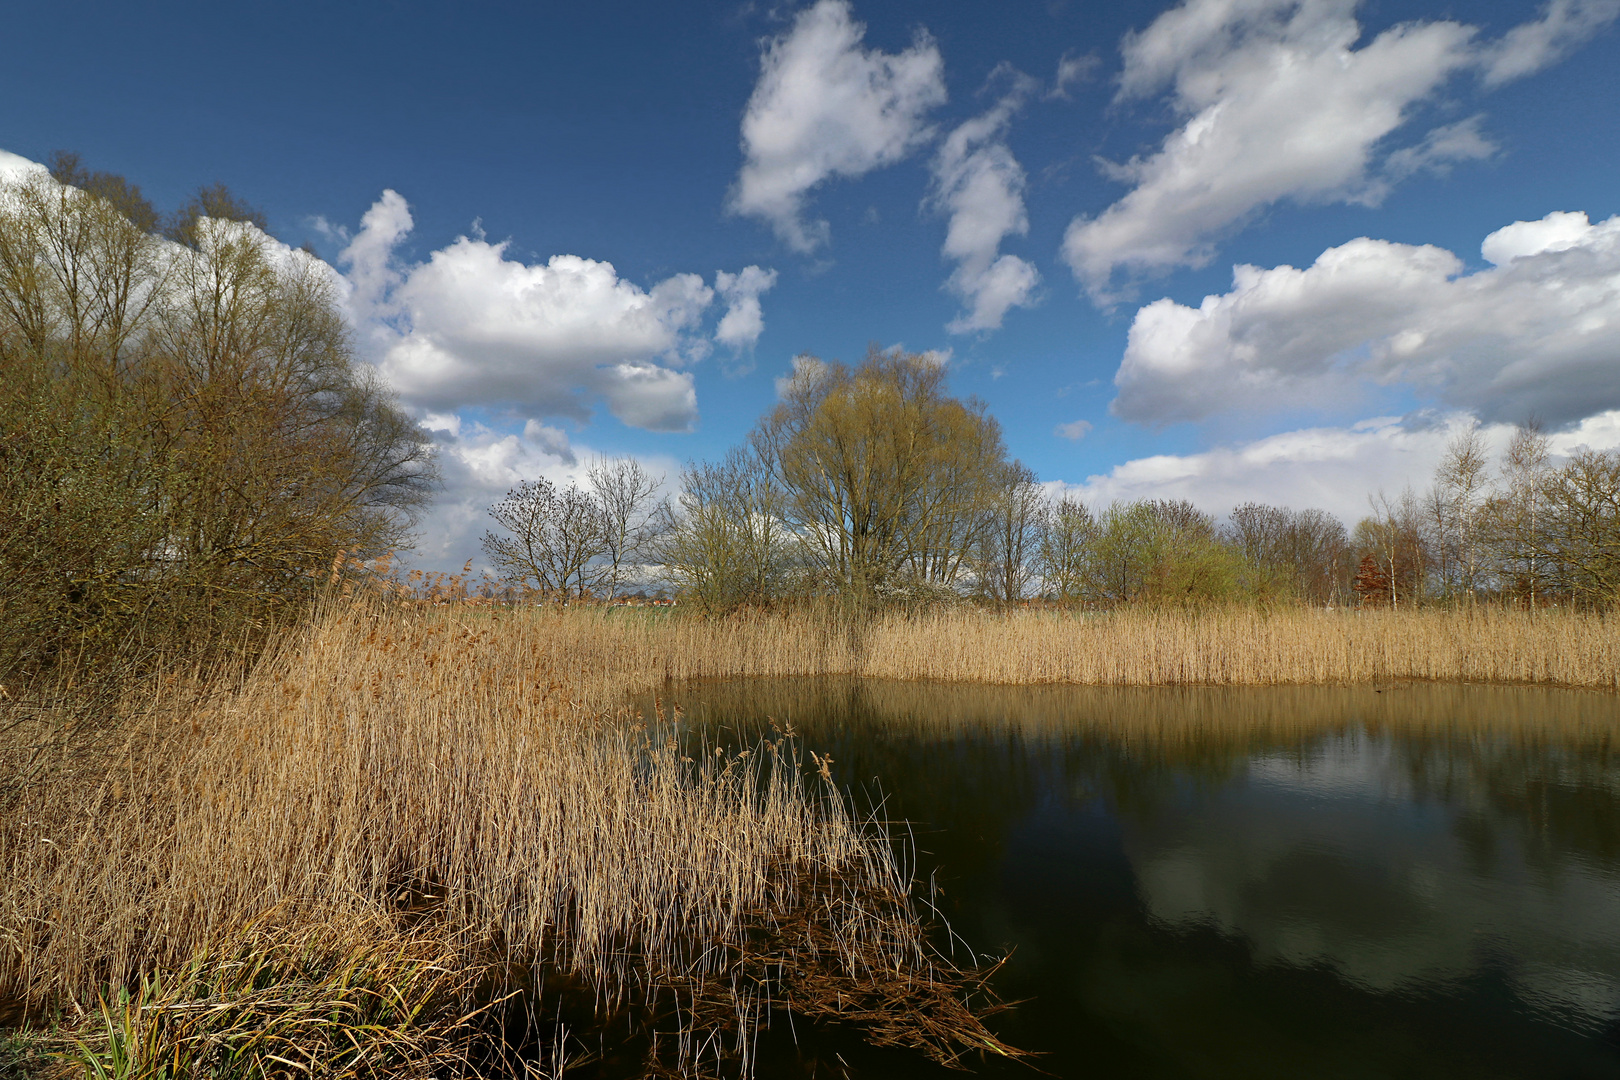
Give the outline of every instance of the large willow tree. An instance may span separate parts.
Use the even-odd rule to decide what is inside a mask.
[[[377,553],[400,542],[428,494],[434,465],[426,438],[369,372],[355,363],[329,268],[311,256],[284,248],[249,221],[207,216],[192,206],[165,236],[139,192],[115,177],[79,175],[64,183],[43,174],[0,185],[0,676],[74,654],[96,659],[249,631],[287,613],[329,572],[339,552]]]
[[[1010,475],[999,426],[979,402],[958,400],[946,392],[945,368],[928,357],[873,349],[858,367],[801,359],[776,408],[762,420],[754,435],[754,447],[779,484],[782,517],[801,540],[808,565],[825,586],[856,597],[916,585],[954,585],[969,573]]]

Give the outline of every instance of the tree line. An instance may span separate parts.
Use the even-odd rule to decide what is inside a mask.
[[[130,657],[255,634],[297,609],[344,555],[372,556],[401,543],[431,492],[435,464],[428,439],[366,366],[356,365],[330,269],[307,252],[289,251],[264,233],[264,217],[219,185],[204,188],[179,211],[164,217],[124,177],[87,171],[75,155],[58,153],[49,172],[0,185],[0,673],[41,670],[67,658]]]
[[[1483,437],[1473,429],[1454,437],[1427,492],[1370,497],[1368,514],[1351,528],[1326,511],[1246,503],[1221,522],[1183,499],[1120,501],[1092,509],[1072,494],[1050,494],[1027,467],[1008,456],[999,425],[980,402],[948,394],[944,369],[926,356],[874,349],[855,367],[800,357],[776,407],[722,460],[688,464],[672,498],[659,498],[661,482],[629,460],[598,463],[583,487],[561,488],[544,481],[519,486],[491,511],[505,531],[486,534],[484,548],[507,578],[556,596],[614,595],[627,587],[669,587],[700,607],[717,610],[828,597],[859,605],[981,601],[1004,604],[1035,599],[1081,607],[1245,601],[1400,607],[1439,603],[1612,604],[1620,587],[1620,454],[1581,451],[1554,467],[1545,434],[1531,424],[1520,429],[1493,472]]]

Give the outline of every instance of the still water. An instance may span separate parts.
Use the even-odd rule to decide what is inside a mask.
[[[767,731],[767,717],[793,724],[807,748],[832,753],[835,778],[887,818],[908,821],[920,874],[937,873],[941,908],[956,933],[977,950],[1013,952],[994,985],[1004,999],[1024,1002],[991,1023],[1007,1042],[1038,1053],[1037,1069],[1059,1077],[1453,1077],[1620,1078],[1620,697],[1595,692],[1424,684],[1374,688],[1015,688],[824,679],[700,682],[664,692],[710,740],[747,745]],[[904,1057],[866,1053],[845,1038],[799,1029],[797,1043],[775,1033],[760,1075],[956,1076]],[[1037,1077],[1032,1069],[988,1060],[979,1075]]]

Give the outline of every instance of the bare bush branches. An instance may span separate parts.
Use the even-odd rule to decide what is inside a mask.
[[[662,516],[656,496],[662,482],[632,458],[602,459],[589,466],[587,490],[571,484],[564,489],[545,478],[522,482],[488,511],[507,535],[487,531],[481,544],[504,580],[559,599],[580,599],[596,594],[616,596],[634,562],[644,556],[660,531]]]

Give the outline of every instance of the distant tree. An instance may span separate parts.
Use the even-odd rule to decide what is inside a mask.
[[[1113,504],[1097,517],[1087,560],[1088,592],[1097,599],[1116,604],[1139,602],[1176,605],[1197,604],[1236,598],[1241,592],[1241,556],[1218,537],[1212,517],[1185,501],[1146,500]]]
[[[945,393],[945,370],[926,356],[873,349],[859,367],[802,359],[777,408],[765,417],[753,434],[754,453],[771,471],[782,496],[783,521],[801,538],[809,565],[825,587],[850,597],[871,598],[882,588],[913,580],[954,586],[973,558],[1004,479],[1005,453],[998,425],[978,402],[957,400]]]
[[[794,589],[805,545],[784,525],[783,494],[770,467],[752,450],[733,448],[720,463],[691,463],[681,476],[681,490],[675,505],[661,507],[662,524],[649,550],[670,582],[695,605],[710,610],[726,610],[749,604],[769,604]]]
[[[1143,599],[1160,604],[1195,605],[1238,599],[1242,594],[1242,556],[1221,540],[1212,517],[1185,500],[1154,500],[1146,504],[1158,522],[1152,568]]]
[[[1620,601],[1620,452],[1584,449],[1574,453],[1564,465],[1546,474],[1539,488],[1540,525],[1525,546],[1546,587],[1583,606],[1602,607]]]
[[[1016,461],[1005,466],[987,513],[987,521],[982,530],[976,567],[979,586],[985,596],[1003,604],[1023,599],[1036,574],[1044,496],[1032,470]]]
[[[1038,566],[1046,588],[1059,603],[1072,604],[1088,597],[1089,564],[1097,526],[1088,508],[1078,499],[1071,495],[1065,495],[1048,505],[1039,521],[1038,548]]]
[[[57,149],[51,156],[48,167],[50,175],[59,185],[79,189],[104,201],[141,233],[152,233],[158,226],[160,219],[156,210],[137,185],[132,184],[123,176],[107,172],[91,172],[85,167],[79,153]]]
[[[1382,607],[1390,605],[1395,594],[1392,588],[1390,575],[1383,569],[1377,557],[1370,553],[1362,556],[1358,564],[1352,587],[1358,599],[1358,605],[1365,607]]]
[[[564,601],[588,596],[600,580],[600,572],[591,567],[605,549],[609,523],[599,502],[575,486],[560,489],[545,477],[522,482],[489,509],[489,514],[506,532],[486,531],[481,546],[506,582],[538,589],[541,593]]]
[[[599,459],[589,467],[587,475],[590,489],[602,511],[601,570],[598,577],[601,589],[610,597],[618,594],[627,566],[644,554],[657,533],[660,519],[660,504],[656,496],[663,477],[655,477],[632,457]]]
[[[1151,585],[1154,569],[1159,557],[1164,524],[1148,502],[1116,503],[1105,509],[1097,518],[1087,578],[1090,592],[1099,599],[1117,604],[1126,603],[1145,597]]]
[[[1434,485],[1424,504],[1431,535],[1431,545],[1444,592],[1474,600],[1481,585],[1483,572],[1484,513],[1488,490],[1488,453],[1484,440],[1477,428],[1471,427],[1452,438],[1436,470]]]
[[[1392,608],[1418,605],[1424,598],[1424,587],[1430,563],[1430,553],[1425,539],[1420,505],[1410,487],[1393,501],[1382,492],[1368,499],[1374,512],[1357,524],[1354,536],[1356,550],[1363,559],[1369,556],[1373,558],[1388,589],[1388,602]]]
[[[1503,455],[1499,472],[1501,486],[1487,502],[1483,515],[1485,541],[1504,594],[1521,599],[1534,608],[1545,591],[1549,569],[1544,530],[1546,525],[1545,490],[1551,470],[1549,439],[1533,419],[1517,428]]]
[[[268,232],[268,222],[262,211],[238,198],[222,183],[202,186],[191,199],[167,221],[162,230],[169,239],[189,247],[197,247],[200,239],[199,226],[203,221],[236,222],[251,225],[262,232]]]
[[[1250,570],[1249,592],[1257,596],[1292,595],[1315,604],[1330,603],[1349,586],[1348,539],[1342,522],[1321,510],[1297,511],[1250,502],[1234,508],[1226,528],[1226,538],[1239,551]]]

